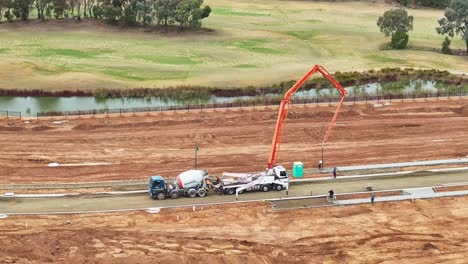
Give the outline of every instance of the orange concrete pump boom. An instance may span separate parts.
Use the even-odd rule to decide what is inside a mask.
[[[270,156],[268,162],[268,169],[274,167],[278,156],[282,137],[284,130],[284,125],[287,118],[288,110],[293,95],[313,74],[317,72],[321,73],[324,77],[330,81],[341,94],[341,99],[339,103],[332,119],[329,125],[324,138],[322,142],[322,146],[327,141],[331,133],[332,128],[336,122],[337,117],[347,93],[345,89],[341,86],[337,80],[333,78],[329,72],[321,65],[316,65],[311,69],[299,80],[285,93],[284,97],[281,102],[278,114],[278,117],[273,138],[272,142],[272,146]]]

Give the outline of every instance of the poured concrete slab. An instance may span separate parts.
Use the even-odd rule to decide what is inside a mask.
[[[397,196],[379,197],[375,197],[375,202],[382,202],[397,201],[418,199],[437,198],[441,197],[460,196],[464,196],[468,195],[468,190],[461,191],[457,191],[445,192],[436,193],[432,191],[432,194],[429,190],[425,190],[413,191],[416,189],[410,189],[406,190],[402,190],[408,194]],[[370,203],[370,197],[368,198],[355,199],[343,200],[339,200],[333,201],[333,204],[338,205],[350,205]],[[428,189],[432,190],[432,188],[418,188],[421,189]]]

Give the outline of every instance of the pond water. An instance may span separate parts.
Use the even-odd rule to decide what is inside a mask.
[[[23,116],[34,116],[38,112],[61,111],[71,111],[101,109],[114,109],[125,108],[148,107],[153,107],[190,104],[195,105],[210,103],[228,103],[240,100],[250,100],[261,96],[220,97],[214,96],[203,98],[183,100],[175,100],[168,98],[160,98],[156,97],[142,98],[129,97],[123,98],[72,97],[52,97],[42,96],[28,97],[6,96],[0,96],[0,110],[4,110],[21,112]],[[386,92],[392,92],[398,94],[404,93],[409,94],[416,92],[438,92],[437,82],[433,81],[414,80],[416,81],[408,81],[382,84],[378,83],[373,83],[365,85],[345,87],[350,96],[357,95],[377,95]],[[298,91],[293,98],[307,98],[339,96],[337,89],[325,88],[320,90]],[[280,97],[283,94],[267,94],[261,97]]]

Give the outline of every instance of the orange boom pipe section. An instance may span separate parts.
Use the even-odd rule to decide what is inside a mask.
[[[322,143],[323,144],[327,142],[336,121],[337,117],[347,93],[345,89],[341,86],[337,80],[331,76],[331,75],[322,65],[316,65],[310,70],[299,80],[285,93],[284,97],[281,102],[279,110],[278,117],[273,138],[271,151],[270,156],[268,162],[268,170],[275,166],[276,161],[278,157],[281,141],[284,130],[284,125],[287,118],[288,110],[293,94],[298,91],[301,86],[315,73],[317,72],[321,73],[324,77],[330,81],[341,94],[341,99],[339,103],[332,119],[329,125]]]

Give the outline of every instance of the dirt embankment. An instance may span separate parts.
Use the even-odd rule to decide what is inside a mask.
[[[207,169],[210,173],[263,171],[267,163],[277,114],[277,108],[257,108],[204,111],[154,113],[140,116],[72,119],[60,124],[51,120],[33,120],[27,124],[17,120],[0,120],[0,183],[93,181],[108,180],[147,179],[149,175],[159,174],[168,177],[173,177],[184,170],[194,167],[194,147],[199,146],[197,167]],[[325,167],[467,157],[468,153],[468,119],[466,102],[457,100],[443,100],[427,102],[398,102],[386,107],[375,107],[371,105],[346,105],[340,115],[324,150]],[[290,169],[294,161],[302,161],[306,168],[315,168],[317,161],[321,159],[321,142],[334,110],[333,106],[311,106],[295,105],[290,111],[279,155],[278,163]],[[80,164],[85,163],[110,163],[113,165],[48,168],[47,164],[52,162]]]
[[[399,202],[379,203],[373,206],[367,205],[292,210],[276,212],[263,204],[230,205],[198,208],[193,213],[192,208],[163,210],[158,214],[150,214],[143,212],[79,215],[43,216],[12,216],[6,219],[0,219],[0,258],[7,263],[192,263],[391,263],[395,261],[410,260],[414,263],[463,263],[468,257],[466,249],[468,245],[467,197],[459,197]]]

